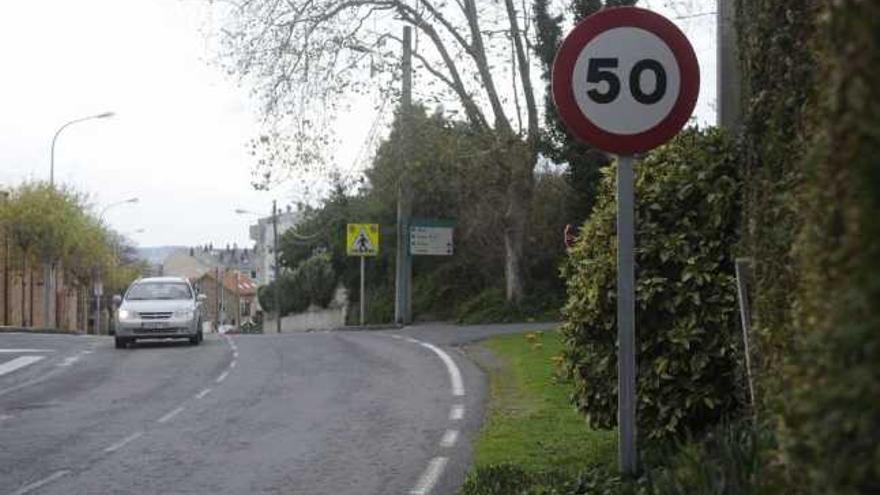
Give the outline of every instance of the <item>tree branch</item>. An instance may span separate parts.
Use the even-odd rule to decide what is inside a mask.
[[[513,0],[505,0],[513,39],[519,64],[521,81],[526,102],[528,121],[528,139],[531,144],[537,143],[539,135],[537,106],[536,105],[532,83],[530,79],[530,70],[524,49]]]

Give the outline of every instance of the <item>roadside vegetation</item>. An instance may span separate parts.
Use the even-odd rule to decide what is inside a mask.
[[[565,173],[548,165],[536,171],[523,264],[529,288],[519,302],[509,302],[504,289],[504,222],[501,208],[504,192],[497,187],[504,170],[482,153],[487,137],[475,132],[467,125],[450,120],[439,113],[430,113],[423,107],[416,107],[410,116],[408,130],[419,142],[418,148],[409,154],[408,171],[413,190],[412,205],[413,217],[450,220],[454,223],[454,256],[415,256],[413,262],[413,311],[416,318],[422,320],[449,320],[471,323],[537,320],[557,320],[564,297],[564,286],[558,274],[558,265],[564,254],[563,231],[565,224],[576,221],[572,208],[572,189]],[[388,139],[382,142],[371,165],[364,172],[363,182],[354,182],[338,177],[331,195],[319,207],[303,207],[304,221],[284,235],[281,241],[281,262],[287,274],[282,278],[289,289],[297,285],[293,280],[301,265],[317,255],[329,261],[331,269],[323,272],[333,287],[338,281],[348,288],[351,304],[358,304],[359,259],[346,255],[345,230],[348,223],[380,223],[381,244],[379,256],[366,260],[367,323],[389,323],[393,320],[396,232],[397,190],[401,169],[402,119],[398,114]],[[293,299],[300,297],[294,290],[284,290],[283,311],[303,307]],[[260,302],[263,307],[272,307],[271,292],[264,290]]]
[[[477,345],[491,351],[494,357],[481,360],[479,353],[471,353],[489,375],[490,387],[490,403],[484,428],[475,446],[475,469],[501,464],[513,464],[529,472],[556,470],[572,474],[577,473],[585,465],[614,463],[616,445],[614,432],[588,429],[582,417],[571,404],[570,397],[574,389],[572,382],[565,377],[561,369],[563,344],[561,335],[555,331],[495,337]]]
[[[772,494],[871,494],[880,491],[880,405],[877,400],[880,377],[880,264],[878,152],[880,65],[880,6],[861,2],[764,2],[737,0],[742,64],[746,70],[745,121],[740,134],[726,135],[714,130],[690,130],[643,159],[637,181],[637,313],[639,333],[638,410],[642,473],[634,479],[623,480],[612,470],[584,466],[580,476],[565,477],[552,470],[531,473],[526,462],[477,468],[465,486],[466,494]],[[592,428],[612,430],[616,425],[614,178],[612,163],[598,187],[594,206],[563,268],[569,291],[564,311],[564,366],[574,385],[574,402]],[[742,258],[750,269],[748,294],[752,303],[750,345],[744,346],[738,314],[734,258]],[[745,367],[746,353],[752,359],[751,375]],[[541,445],[550,453],[556,445]]]
[[[34,272],[43,272],[38,277],[61,272],[70,287],[87,288],[100,279],[104,283],[105,307],[109,307],[109,297],[125,289],[129,283],[143,273],[146,265],[136,258],[133,248],[124,237],[103,225],[93,212],[85,195],[66,186],[53,186],[40,182],[27,182],[4,192],[0,205],[0,237],[4,250],[3,269],[8,285],[19,284],[22,293],[29,292],[30,302],[26,305],[23,297],[18,301],[23,307],[34,308],[34,291],[24,291],[25,279],[30,276],[29,284],[33,286]],[[10,299],[3,303],[8,312],[4,317],[6,324],[32,326],[33,321],[21,312],[18,323],[12,320],[11,300],[8,290],[3,293]],[[50,317],[45,326],[54,326],[55,318]]]

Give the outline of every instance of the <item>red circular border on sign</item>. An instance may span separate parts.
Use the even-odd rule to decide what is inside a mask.
[[[617,7],[605,9],[590,16],[576,26],[563,42],[555,58],[552,71],[552,87],[554,102],[561,118],[575,137],[602,150],[624,155],[648,151],[668,141],[682,129],[692,114],[699,93],[700,79],[699,68],[695,53],[688,39],[673,23],[662,16],[651,11],[634,7]],[[681,83],[678,97],[670,112],[660,123],[641,133],[628,135],[611,133],[598,127],[581,111],[575,99],[573,89],[573,77],[574,67],[581,52],[594,38],[606,31],[621,27],[631,27],[640,28],[656,35],[668,45],[678,63]]]

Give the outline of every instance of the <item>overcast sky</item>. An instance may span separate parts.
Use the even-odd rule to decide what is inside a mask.
[[[0,60],[4,66],[0,80],[0,185],[13,186],[27,179],[48,179],[52,136],[60,125],[75,118],[113,110],[116,117],[73,124],[58,137],[55,153],[55,180],[91,194],[96,212],[111,203],[137,196],[139,203],[109,208],[104,220],[142,246],[216,244],[249,245],[247,226],[253,219],[232,212],[237,208],[269,213],[273,197],[283,203],[294,202],[303,195],[299,181],[262,193],[249,186],[253,158],[246,153],[245,143],[260,132],[259,116],[247,93],[213,63],[213,42],[207,35],[211,25],[210,6],[200,0],[3,0],[0,4]],[[702,90],[697,112],[703,122],[714,119],[715,84],[714,19],[709,16],[677,20],[696,47],[702,70]],[[346,137],[336,155],[341,169],[349,169],[375,117],[371,102],[360,106],[340,130]],[[671,16],[683,15],[666,7],[664,1],[654,0],[648,6]],[[705,6],[715,10],[712,0],[693,0],[696,12]]]

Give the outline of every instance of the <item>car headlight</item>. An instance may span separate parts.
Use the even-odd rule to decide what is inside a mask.
[[[134,311],[129,310],[125,309],[120,309],[118,313],[120,321],[121,320],[126,320],[133,319],[137,317],[137,313]]]
[[[174,312],[174,317],[177,318],[188,319],[192,319],[194,312],[192,309],[181,309],[183,310],[178,310]]]

